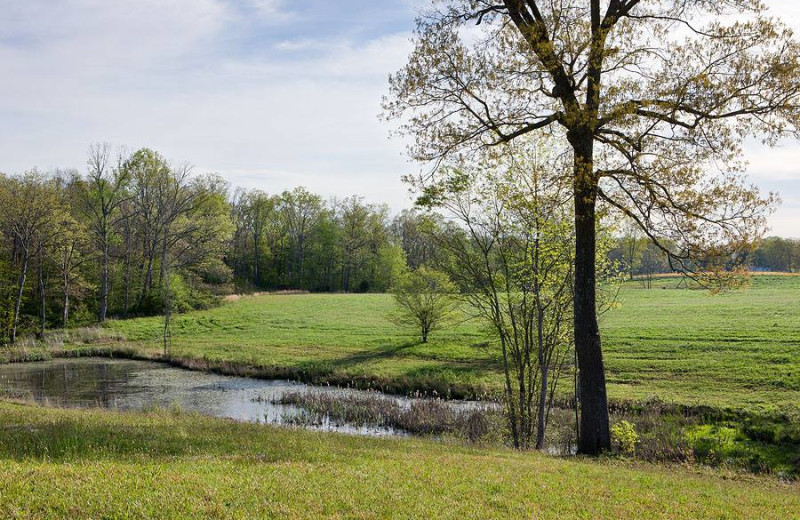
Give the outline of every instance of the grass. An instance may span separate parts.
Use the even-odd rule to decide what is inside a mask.
[[[172,357],[174,361],[193,367],[269,377],[283,377],[377,388],[400,393],[419,391],[453,397],[472,397],[500,393],[501,385],[497,350],[487,342],[488,336],[477,322],[465,322],[433,335],[427,344],[420,343],[411,330],[400,328],[386,318],[393,308],[392,297],[382,294],[301,294],[246,296],[213,309],[174,317]],[[678,279],[657,279],[655,289],[645,290],[639,282],[628,282],[620,293],[620,306],[601,317],[610,398],[618,400],[657,398],[670,403],[798,417],[800,410],[800,276],[754,276],[750,289],[715,295],[695,290],[677,289]],[[133,356],[158,357],[161,352],[161,319],[157,317],[110,322],[101,335],[91,330],[69,332],[66,337],[55,336],[48,351],[27,344],[15,351],[0,352],[0,357],[30,359],[46,357],[54,351],[74,354],[111,348]]]
[[[447,518],[761,518],[798,518],[800,495],[797,486],[754,478],[727,480],[705,472],[628,463],[610,459],[597,461],[567,460],[502,449],[475,448],[413,439],[376,439],[292,430],[165,412],[127,413],[46,409],[27,404],[0,402],[0,518]]]
[[[621,306],[604,317],[601,325],[604,335],[610,395],[616,398],[641,399],[654,396],[676,403],[795,415],[800,411],[800,276],[754,276],[752,288],[714,296],[701,291],[675,289],[678,280],[663,279],[651,290],[640,289],[637,282],[629,283],[621,293]]]

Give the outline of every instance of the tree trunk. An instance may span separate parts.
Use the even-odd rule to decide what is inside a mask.
[[[253,277],[253,283],[256,288],[260,287],[259,259],[259,235],[255,233],[253,235],[254,255],[253,268],[254,272]]]
[[[69,273],[65,271],[64,276],[63,310],[62,315],[62,325],[65,330],[68,326],[69,312]]]
[[[574,329],[575,345],[578,361],[580,392],[580,433],[578,452],[584,454],[597,454],[610,448],[610,437],[606,387],[600,337],[596,311],[596,217],[595,213],[597,185],[593,169],[593,140],[591,134],[587,132],[577,137],[573,135],[571,141],[574,151],[574,190],[576,247],[575,254]]]
[[[165,260],[167,253],[167,240],[168,232],[165,228],[164,236],[162,240],[160,259],[159,274],[158,283],[157,287],[162,290],[164,285],[165,269]]]
[[[103,236],[103,242],[102,261],[100,305],[98,316],[99,323],[103,323],[106,319],[108,303],[109,287],[109,267],[108,262],[109,256],[109,252],[107,236]]]
[[[297,282],[297,288],[302,288],[302,283],[304,271],[305,249],[305,237],[302,232],[299,237],[298,265]]]
[[[18,281],[18,286],[15,301],[10,337],[10,343],[14,344],[16,337],[16,333],[24,287],[26,279],[29,258],[27,253],[25,253],[23,258]]]
[[[548,380],[548,368],[546,364],[543,360],[540,360],[541,376],[539,402],[537,424],[536,447],[537,450],[542,450],[545,445],[546,418],[547,414],[547,394],[549,381]]]
[[[125,228],[125,255],[124,278],[123,282],[124,284],[123,307],[123,317],[127,318],[130,304],[131,265],[131,239],[129,225],[126,219]]]
[[[150,292],[152,286],[153,276],[153,266],[156,254],[157,242],[154,242],[147,253],[147,261],[145,275],[140,295],[139,302],[140,306],[143,306]]]
[[[40,330],[39,335],[41,339],[44,339],[46,328],[46,298],[43,274],[43,268],[44,252],[40,250],[40,256],[38,268],[38,285],[40,300]]]
[[[167,268],[166,277],[164,287],[164,318],[163,341],[163,354],[166,359],[170,355],[171,345],[171,317],[172,305],[171,290],[170,275]]]

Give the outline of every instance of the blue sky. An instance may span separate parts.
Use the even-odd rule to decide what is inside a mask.
[[[192,162],[198,171],[219,171],[233,184],[275,192],[301,185],[326,196],[365,195],[370,202],[387,202],[396,209],[411,205],[400,176],[418,169],[403,157],[403,142],[388,139],[389,126],[378,119],[381,96],[387,92],[387,76],[405,64],[416,10],[425,0],[100,0],[0,0],[4,20],[0,31],[0,171],[13,174],[36,166],[42,169],[73,167],[83,169],[88,145],[102,140],[131,148],[150,146],[176,162]],[[772,151],[750,142],[746,147],[752,181],[764,189],[780,191],[785,203],[771,221],[775,234],[800,237],[800,145],[792,142]],[[778,15],[800,21],[800,7],[781,0],[769,0]]]

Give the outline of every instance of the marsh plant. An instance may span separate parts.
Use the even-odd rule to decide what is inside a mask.
[[[489,404],[475,406],[468,409],[458,409],[442,399],[423,399],[413,400],[407,405],[393,398],[378,394],[363,396],[348,394],[289,392],[276,399],[277,403],[296,406],[302,409],[302,414],[286,417],[288,423],[303,425],[321,425],[328,421],[347,423],[359,426],[372,426],[390,428],[417,435],[451,435],[465,439],[471,442],[483,442],[498,441],[503,438],[503,424],[501,411]]]

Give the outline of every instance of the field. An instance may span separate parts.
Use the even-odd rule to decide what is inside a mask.
[[[701,291],[673,289],[678,281],[662,279],[653,290],[635,289],[636,283],[630,284],[621,294],[621,307],[607,314],[603,323],[611,394],[616,397],[637,398],[656,396],[675,402],[760,411],[765,410],[796,414],[800,409],[800,276],[754,276],[752,288],[714,296]]]
[[[702,405],[751,412],[775,412],[796,416],[800,411],[800,276],[754,276],[751,288],[714,296],[702,291],[676,288],[677,279],[659,279],[654,289],[644,290],[639,282],[628,282],[620,292],[619,306],[603,315],[601,322],[611,398],[643,400],[654,397],[677,404]],[[383,294],[311,294],[307,295],[268,295],[245,297],[210,310],[177,316],[173,328],[172,357],[229,368],[247,364],[252,372],[335,382],[377,386],[399,392],[419,390],[461,396],[500,392],[497,354],[478,323],[469,321],[433,335],[428,344],[420,344],[411,330],[399,328],[386,318],[394,306],[391,297]],[[161,350],[160,336],[162,323],[158,317],[111,322],[108,329],[127,338],[120,346],[129,346],[141,354],[157,356]]]
[[[704,471],[631,464],[609,459],[596,461],[566,460],[496,448],[472,448],[441,442],[418,440],[383,440],[273,428],[168,412],[130,413],[44,409],[30,404],[0,403],[0,517],[7,518],[321,518],[661,518],[798,519],[800,494],[795,486],[755,478],[726,480]]]

